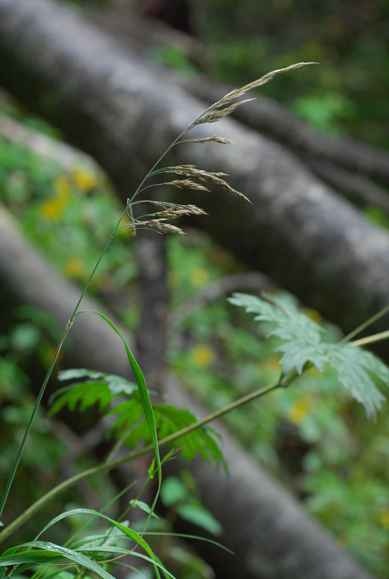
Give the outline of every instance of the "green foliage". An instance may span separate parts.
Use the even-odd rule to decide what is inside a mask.
[[[339,383],[336,371],[328,365],[322,374],[314,366],[304,371],[295,386],[279,390],[225,416],[228,426],[257,460],[292,489],[304,502],[306,509],[336,536],[339,542],[359,560],[380,577],[387,577],[389,548],[389,513],[387,507],[389,436],[388,404],[384,405],[375,423],[366,421],[363,409]],[[269,322],[257,323],[240,308],[226,306],[223,295],[197,310],[190,310],[187,316],[180,319],[178,330],[170,344],[170,361],[181,382],[215,410],[258,388],[258,384],[266,384],[278,379],[281,369],[279,362],[281,355],[274,352],[283,342],[276,336],[263,337],[275,327]],[[194,287],[194,280],[202,280],[203,285],[223,279],[224,274],[239,273],[239,266],[205,236],[196,233],[181,240],[169,238],[170,279],[176,311],[203,286]],[[334,343],[342,338],[339,328],[324,322],[316,311],[304,309],[304,314],[318,325],[320,339]],[[279,291],[283,303],[296,304],[296,298]]]
[[[188,74],[197,74],[198,70],[196,68],[190,61],[187,54],[180,45],[173,44],[156,48],[150,50],[149,53],[151,59],[158,63],[166,65],[170,68],[177,71]]]
[[[81,165],[71,170],[65,170],[52,161],[43,162],[38,156],[19,145],[8,143],[0,137],[0,199],[23,223],[25,233],[32,242],[38,244],[45,256],[70,278],[78,282],[85,283],[100,254],[100,249],[109,236],[117,219],[120,203],[115,197],[104,175],[92,167]],[[128,231],[117,237],[115,252],[108,253],[93,281],[92,291],[112,291],[112,287],[119,288],[131,281],[136,275],[136,260],[132,258],[132,250],[128,243]]]
[[[222,528],[220,524],[207,509],[204,508],[198,495],[198,490],[194,480],[188,471],[181,473],[181,479],[177,477],[169,477],[164,480],[161,490],[161,499],[167,508],[172,510],[183,519],[204,529],[210,533],[217,536],[221,534]]]
[[[142,536],[127,525],[119,522],[99,512],[89,509],[79,508],[64,512],[53,519],[39,534],[35,540],[7,550],[0,556],[0,577],[4,572],[6,567],[16,567],[19,573],[39,567],[41,573],[46,574],[50,569],[41,567],[64,560],[70,562],[70,568],[75,567],[76,570],[87,569],[95,573],[103,579],[112,579],[113,577],[106,569],[106,565],[102,564],[110,559],[125,555],[132,552],[133,556],[139,557],[152,564],[156,577],[160,577],[159,568],[166,578],[173,577],[165,568]],[[108,522],[110,526],[109,530],[98,535],[86,536],[76,542],[72,541],[65,547],[54,544],[50,542],[38,540],[39,536],[61,520],[77,515],[90,515],[92,521],[98,518]],[[143,549],[147,555],[132,551],[138,545]],[[132,541],[132,547],[122,546],[123,539]]]
[[[144,418],[143,407],[136,386],[121,377],[83,369],[73,369],[60,372],[58,376],[60,380],[66,380],[84,378],[85,380],[57,390],[54,396],[55,400],[51,410],[52,415],[57,413],[66,406],[72,411],[76,410],[83,411],[96,405],[104,416],[114,416],[115,420],[110,426],[112,433],[126,445],[134,449],[141,439],[147,446],[151,441],[150,434],[147,423]],[[219,462],[223,460],[222,454],[217,444],[215,431],[209,427],[203,427],[175,440],[174,447],[182,447],[182,457],[192,461],[198,453],[203,459]],[[165,438],[194,424],[197,420],[193,414],[185,409],[178,409],[170,405],[162,404],[153,404],[153,410],[159,440]]]
[[[347,135],[388,148],[388,133],[386,120],[389,116],[388,100],[385,89],[388,85],[389,54],[385,24],[389,16],[387,3],[361,0],[353,4],[353,19],[345,3],[335,5],[328,0],[312,3],[300,3],[289,0],[276,0],[267,3],[253,2],[249,0],[210,0],[204,6],[203,18],[198,20],[199,33],[209,52],[210,65],[207,72],[217,80],[237,86],[260,74],[264,66],[274,68],[282,67],[291,62],[310,59],[320,62],[321,66],[309,72],[302,71],[290,78],[286,76],[265,87],[263,92],[288,107],[323,131],[333,135],[339,134]]]
[[[338,378],[342,385],[349,390],[356,400],[364,405],[368,417],[375,417],[376,411],[381,409],[384,397],[375,385],[371,377],[389,383],[389,368],[372,354],[350,344],[322,342],[322,328],[302,313],[293,305],[274,296],[267,296],[269,301],[253,296],[244,294],[236,294],[229,301],[235,305],[242,307],[248,312],[257,314],[255,320],[263,322],[269,322],[276,325],[276,329],[271,330],[268,335],[278,336],[284,343],[275,350],[284,353],[280,361],[283,366],[283,374],[286,375],[294,369],[300,374],[307,364],[313,364],[319,371],[323,371],[323,365],[328,364],[337,372]]]

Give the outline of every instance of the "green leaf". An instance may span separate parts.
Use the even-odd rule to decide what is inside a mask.
[[[267,336],[277,336],[286,342],[276,350],[284,354],[280,362],[283,366],[283,373],[286,374],[294,368],[300,373],[307,362],[312,363],[319,371],[323,371],[323,364],[328,360],[320,344],[323,330],[320,326],[311,320],[291,304],[274,296],[267,296],[275,305],[257,297],[244,294],[235,294],[229,301],[233,304],[244,308],[248,312],[257,314],[254,319],[258,321],[264,321],[274,323],[277,327],[269,332]]]
[[[116,419],[111,426],[112,432],[119,438],[128,430],[124,443],[131,448],[135,448],[141,439],[146,445],[152,441],[148,424],[144,419],[144,410],[136,386],[121,377],[100,373],[101,379],[97,381],[88,380],[68,386],[59,390],[54,394],[55,400],[51,410],[52,414],[57,413],[66,405],[72,412],[78,407],[82,412],[90,407],[97,405],[102,413],[106,415],[115,415]],[[204,426],[178,439],[174,443],[175,447],[182,447],[182,457],[190,461],[198,454],[208,461],[214,460],[218,463],[224,462],[222,453],[217,443],[218,434],[209,426]],[[195,423],[197,419],[191,412],[185,409],[178,409],[169,405],[154,404],[153,408],[154,416],[159,440]],[[125,397],[124,401],[109,407],[115,396]],[[87,377],[94,375],[89,370],[83,370],[83,375]],[[67,371],[69,376],[73,377],[72,371]]]
[[[156,514],[151,511],[150,506],[146,503],[137,499],[133,499],[128,502],[132,506],[130,507],[138,508],[143,511],[157,519],[159,518]]]
[[[82,412],[93,406],[98,405],[101,413],[109,406],[113,399],[107,383],[100,381],[87,381],[80,383],[76,383],[56,391],[53,396],[54,402],[49,413],[52,415],[58,413],[63,407],[67,406],[70,411],[75,411],[77,407]]]
[[[162,480],[162,474],[156,426],[153,410],[150,399],[144,376],[137,362],[131,352],[124,338],[114,324],[102,313],[95,311],[91,311],[103,319],[114,331],[121,339],[125,348],[127,355],[137,383],[139,395],[140,397],[152,441],[156,461],[158,476],[158,489],[152,506],[152,510],[154,509],[159,493]],[[77,315],[87,312],[85,311],[81,311],[77,313]]]
[[[275,296],[265,295],[272,303],[251,295],[236,293],[229,301],[234,304],[245,308],[247,312],[258,313],[254,320],[272,322],[277,325],[276,329],[270,332],[268,335],[275,335],[284,340],[304,339],[309,343],[319,343],[323,329],[301,312],[293,305]]]
[[[190,503],[185,503],[176,507],[177,512],[181,518],[202,528],[214,535],[219,535],[222,533],[223,529],[219,522],[217,521],[209,511],[202,506],[200,502],[188,502]]]
[[[64,558],[67,558],[77,565],[84,567],[94,572],[103,579],[113,579],[113,577],[99,565],[81,553],[64,547],[59,546],[49,542],[37,541],[33,541],[19,546],[29,548],[27,552],[16,553],[6,556],[0,557],[0,567],[4,566],[25,565],[29,563],[33,566],[51,563],[54,563]],[[31,550],[30,548],[34,548],[38,550]]]
[[[336,370],[340,383],[347,388],[355,399],[363,404],[368,418],[375,418],[376,412],[380,410],[385,399],[375,384],[373,380],[377,379],[389,384],[389,368],[373,354],[355,346],[351,343],[337,344],[322,341],[323,329],[292,305],[274,296],[267,296],[275,305],[257,297],[244,294],[234,294],[233,298],[228,299],[231,303],[244,308],[248,311],[257,314],[255,320],[270,322],[277,326],[267,336],[274,335],[282,339],[285,343],[278,347],[276,351],[282,352],[283,356],[280,362],[283,366],[283,375],[295,368],[298,373],[302,372],[305,365],[311,363],[321,372],[326,363]]]
[[[38,536],[42,534],[52,526],[63,519],[76,514],[86,514],[101,518],[107,521],[124,535],[133,541],[142,548],[143,548],[150,558],[149,560],[157,567],[161,568],[166,576],[171,576],[168,572],[164,570],[163,566],[146,541],[138,533],[124,524],[120,523],[101,513],[92,509],[78,508],[60,514],[44,527]],[[51,548],[57,547],[58,552],[76,553],[77,556],[81,554],[77,551],[53,545]],[[22,546],[31,546],[48,545],[48,543],[37,541],[35,541]],[[65,553],[64,556],[76,562],[72,557]],[[83,565],[87,568],[94,570],[86,565]],[[85,557],[89,561],[92,563],[94,562]],[[82,565],[81,560],[77,563]],[[109,578],[113,577],[107,573]],[[103,579],[108,579],[108,577],[103,577]],[[136,555],[134,551],[132,555]],[[100,565],[96,567],[100,569]],[[158,577],[158,573],[156,570],[156,574]],[[113,549],[113,547],[108,548]],[[96,548],[94,550],[96,553]]]
[[[60,381],[64,381],[82,378],[89,378],[92,380],[98,380],[104,376],[102,372],[81,368],[74,369],[70,369],[64,370],[58,372],[57,377]]]
[[[53,552],[41,550],[42,551],[30,551],[18,553],[11,554],[7,556],[5,554],[0,557],[0,566],[1,568],[9,566],[19,565],[29,563],[33,565],[38,565],[56,562],[63,558],[63,554],[59,555]]]
[[[109,406],[116,396],[131,396],[137,389],[136,385],[119,376],[92,371],[84,369],[71,369],[59,373],[58,377],[61,381],[77,378],[83,378],[88,377],[93,379],[71,384],[71,385],[57,390],[51,398],[55,401],[52,406],[50,413],[55,414],[59,412],[66,405],[72,412],[78,407],[81,412],[97,404],[102,413]]]
[[[180,479],[176,477],[170,476],[164,480],[161,490],[161,500],[167,507],[171,507],[179,503],[184,501],[188,495],[188,491]]]
[[[223,455],[215,439],[220,438],[217,432],[209,426],[203,426],[174,441],[175,447],[184,447],[180,455],[190,462],[194,459],[197,453],[204,459],[208,461],[215,460],[218,465],[221,461],[227,469]],[[154,406],[157,425],[160,438],[163,438],[197,422],[197,418],[187,409],[178,409],[173,406],[156,404]]]
[[[329,364],[337,371],[338,378],[342,385],[349,390],[354,398],[363,404],[368,418],[375,418],[376,412],[380,410],[383,402],[385,398],[375,385],[368,373],[370,373],[389,382],[389,371],[374,355],[359,348],[346,343],[347,344],[327,344],[328,360]],[[386,368],[386,379],[384,371],[382,372],[381,365]]]

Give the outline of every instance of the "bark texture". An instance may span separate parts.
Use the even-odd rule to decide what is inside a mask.
[[[219,576],[228,579],[372,579],[371,575],[360,567],[343,551],[330,536],[304,514],[300,505],[258,466],[219,424],[223,440],[223,449],[229,465],[229,477],[221,468],[217,470],[206,462],[196,461],[191,467],[200,488],[203,502],[225,528],[221,541],[236,553],[233,557],[222,551],[207,547],[202,554],[215,569]],[[3,290],[0,294],[0,313],[5,313],[15,303],[35,305],[47,309],[63,326],[69,318],[81,290],[56,274],[23,237],[14,219],[0,205],[0,283]],[[65,362],[72,366],[90,367],[129,377],[129,366],[121,341],[98,317],[90,314],[78,318],[70,332],[68,346],[65,350]],[[169,376],[166,387],[170,403],[193,410],[199,416],[206,413],[193,400],[189,394],[182,391],[174,380]],[[103,311],[118,327],[132,348],[131,336],[103,307],[92,299],[86,298],[83,307]],[[169,463],[165,474],[176,473],[184,465],[176,460]],[[128,477],[128,469],[120,474]],[[6,296],[12,296],[11,302]]]
[[[306,304],[318,309],[323,315],[341,325],[346,330],[352,329],[389,302],[389,237],[387,233],[365,222],[357,211],[311,174],[309,170],[283,147],[231,120],[224,120],[217,131],[238,143],[233,148],[213,145],[186,145],[176,149],[168,161],[176,163],[193,162],[205,169],[223,171],[231,175],[231,184],[251,198],[254,208],[219,192],[205,196],[198,194],[194,198],[212,217],[198,220],[198,226],[205,229],[251,268],[262,270],[278,283],[293,292]],[[95,157],[112,177],[122,196],[126,197],[133,184],[151,165],[168,145],[202,110],[200,103],[176,86],[171,76],[125,51],[112,39],[68,9],[50,0],[0,0],[0,74],[3,85],[28,106],[62,129],[72,142]],[[194,131],[196,137],[212,135],[215,131],[214,126],[202,125]],[[386,318],[377,325],[377,329],[388,327]],[[182,200],[182,192],[173,198]]]

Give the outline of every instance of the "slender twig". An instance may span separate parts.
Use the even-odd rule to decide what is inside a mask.
[[[389,331],[386,331],[379,333],[356,340],[352,342],[351,341],[351,345],[356,347],[358,346],[362,346],[382,341],[389,338]]]
[[[364,322],[359,326],[343,338],[339,343],[343,344],[350,341],[355,336],[374,323],[379,319],[389,312],[389,304],[384,308]]]

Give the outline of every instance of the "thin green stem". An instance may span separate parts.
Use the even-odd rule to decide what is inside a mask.
[[[374,323],[379,319],[389,312],[389,304],[379,312],[371,317],[355,329],[342,339],[339,343],[343,344],[350,341],[355,336]]]
[[[168,170],[162,169],[158,171],[154,171],[155,169],[163,159],[170,151],[173,147],[180,143],[181,137],[187,133],[190,129],[187,127],[170,145],[159,158],[152,167],[143,179],[130,200],[130,206],[138,194],[143,190],[143,186],[147,179],[151,176],[165,172],[168,172]],[[175,171],[170,171],[173,172]]]
[[[143,448],[118,459],[112,460],[91,468],[76,475],[61,483],[52,489],[27,509],[7,527],[0,534],[0,543],[7,538],[20,527],[53,498],[70,488],[80,481],[101,472],[106,472],[126,462],[133,460],[154,450],[153,444],[150,444]],[[235,409],[278,388],[288,386],[297,374],[292,371],[285,377],[239,399],[221,409],[214,412],[186,427],[159,440],[159,446],[163,446],[185,436],[186,435],[214,420],[221,417]]]
[[[389,331],[385,331],[380,333],[379,333],[356,340],[352,342],[351,341],[351,345],[356,347],[359,346],[363,346],[377,342],[382,341],[389,338]]]
[[[12,469],[0,504],[0,517],[1,517],[18,467],[20,462],[21,456],[31,429],[47,385],[50,378],[64,342],[72,326],[79,307],[88,289],[92,279],[103,257],[108,249],[121,222],[128,209],[128,203],[125,209],[122,213],[118,222],[114,230],[111,234],[83,290],[71,316],[65,327],[64,331],[43,382],[28,423]]]

